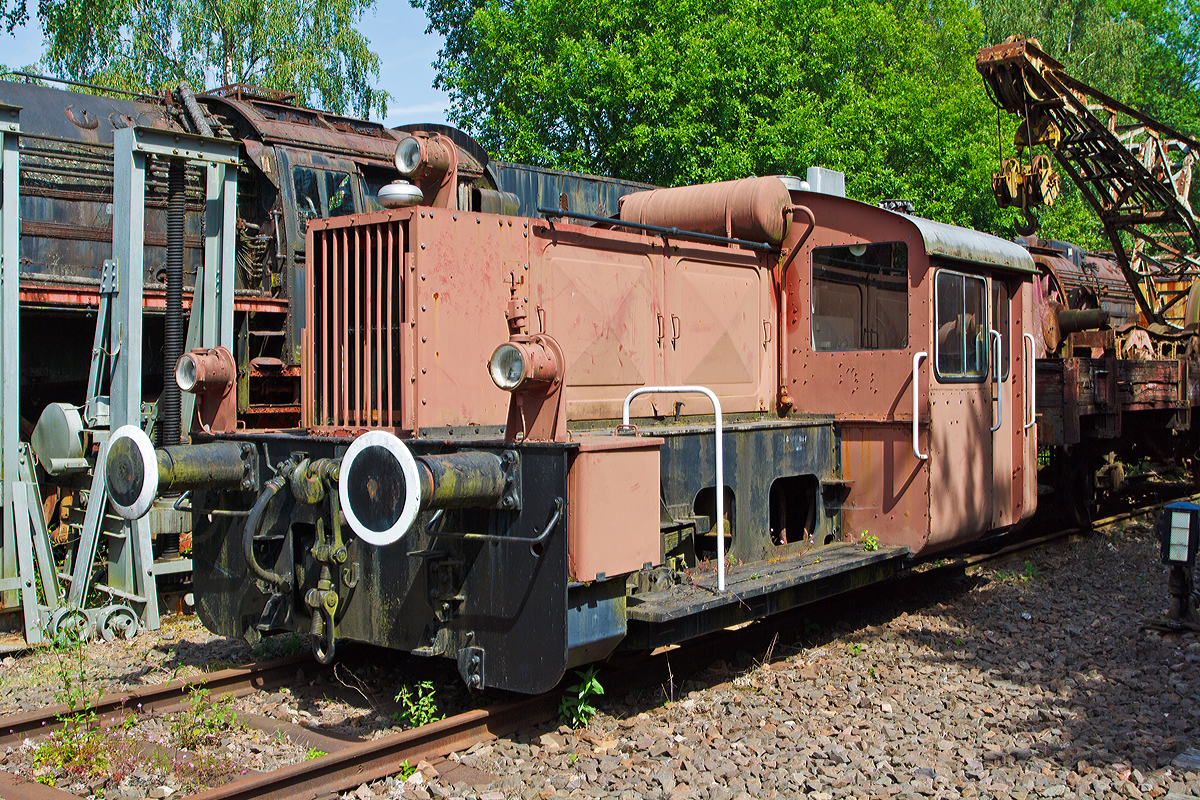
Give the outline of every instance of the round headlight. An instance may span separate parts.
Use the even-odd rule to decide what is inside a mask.
[[[395,153],[395,166],[401,174],[411,176],[419,169],[421,162],[421,143],[416,137],[408,137],[400,142]]]
[[[195,386],[197,379],[197,366],[193,357],[189,354],[184,354],[177,362],[175,370],[175,379],[178,386],[181,391],[190,393]]]
[[[492,379],[499,388],[506,391],[512,391],[519,386],[525,374],[526,366],[524,358],[520,349],[511,343],[506,343],[499,346],[494,352],[489,362],[489,371]]]

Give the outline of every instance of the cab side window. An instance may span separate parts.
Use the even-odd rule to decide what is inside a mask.
[[[356,213],[352,186],[352,176],[346,173],[336,172],[325,172],[326,184],[326,194],[329,199],[329,217],[341,216]]]
[[[297,167],[293,169],[293,183],[296,201],[297,212],[300,223],[300,229],[303,234],[306,227],[307,220],[321,218],[323,205],[321,201],[317,172],[309,168]]]
[[[937,329],[935,362],[938,378],[943,382],[979,382],[984,380],[989,364],[987,352],[988,342],[988,318],[986,314],[987,285],[983,278],[940,269],[936,278],[936,311]]]
[[[993,278],[992,306],[993,310],[992,321],[993,329],[1000,333],[1001,341],[1001,349],[1000,368],[998,372],[998,378],[1004,381],[1008,380],[1010,373],[1010,348],[1011,318],[1010,297],[1007,285],[1001,280]]]
[[[895,242],[818,248],[812,254],[812,326],[813,346],[816,351],[840,351],[902,349],[908,346],[908,268],[906,243]]]

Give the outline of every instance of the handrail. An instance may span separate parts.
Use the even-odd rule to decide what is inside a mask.
[[[1035,392],[1036,370],[1036,344],[1033,336],[1028,333],[1023,333],[1023,340],[1027,340],[1029,344],[1029,357],[1026,365],[1029,377],[1027,390],[1029,415],[1023,429],[1028,430],[1036,424],[1036,401]]]
[[[545,216],[580,220],[660,234],[667,238],[687,239],[702,242],[721,244],[732,244],[759,251],[770,252],[778,248],[773,244],[683,230],[673,227],[665,227],[582,213],[564,211],[552,208],[538,206],[537,212]]]
[[[997,391],[997,407],[998,411],[996,424],[990,429],[993,433],[999,430],[1003,423],[1003,389],[1002,368],[1001,358],[1002,354],[1002,338],[1000,332],[990,328],[989,333],[995,339],[993,375],[996,381]]]
[[[919,377],[918,372],[920,360],[928,357],[928,352],[922,351],[913,355],[912,371],[913,418],[912,423],[912,448],[915,457],[920,460],[929,460],[929,454],[922,454],[919,450]]]
[[[653,393],[670,393],[677,394],[696,393],[705,395],[713,404],[715,415],[715,423],[716,519],[718,567],[718,591],[725,591],[724,522],[724,494],[722,416],[722,409],[716,394],[706,387],[696,386],[676,386],[672,387],[644,387],[634,390],[627,395],[623,404],[622,427],[629,427],[631,402],[636,396]]]

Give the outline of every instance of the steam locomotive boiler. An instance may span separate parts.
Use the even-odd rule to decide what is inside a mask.
[[[1036,427],[1034,423],[1033,260],[1025,248],[991,236],[812,191],[796,179],[772,177],[628,194],[611,220],[540,208],[540,218],[459,210],[442,186],[453,185],[454,159],[418,133],[400,142],[396,162],[412,181],[389,192],[389,209],[308,222],[302,343],[302,428],[244,431],[219,414],[194,427],[193,444],[155,450],[139,429],[115,432],[105,466],[112,503],[127,517],[139,516],[161,490],[190,491],[196,607],[206,627],[227,636],[310,631],[317,657],[327,661],[344,638],[455,660],[467,685],[536,692],[551,688],[567,670],[625,648],[658,647],[825,597],[889,575],[907,555],[931,552],[1021,524],[1036,510]],[[191,353],[176,368],[182,386],[192,387],[208,362]]]

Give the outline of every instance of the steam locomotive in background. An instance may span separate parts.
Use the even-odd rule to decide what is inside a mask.
[[[37,91],[42,102],[24,102],[22,293],[33,334],[27,365],[50,355],[24,398],[28,415],[74,391],[78,365],[54,337],[82,338],[103,252],[105,185],[100,155],[113,128],[131,124],[211,130],[240,142],[236,353],[189,353],[172,366],[154,362],[154,331],[147,324],[146,363],[186,392],[226,391],[186,444],[156,447],[139,425],[114,431],[103,468],[114,509],[136,519],[164,492],[189,492],[196,608],[207,628],[229,637],[308,631],[319,659],[331,660],[341,639],[453,659],[467,685],[538,693],[553,686],[567,669],[611,654],[677,642],[882,579],[905,561],[1025,524],[1037,508],[1039,441],[1065,460],[1121,443],[1121,418],[1130,444],[1154,440],[1172,452],[1195,452],[1189,408],[1200,403],[1184,359],[1116,353],[1119,288],[1099,282],[1096,257],[1076,260],[1054,243],[1019,243],[847,199],[827,171],[667,189],[494,163],[468,136],[440,126],[395,130],[298,107],[294,99],[236,86],[194,98],[199,106],[123,102],[4,83],[5,103]],[[160,175],[148,183],[147,298],[157,304]],[[198,237],[199,205],[191,204],[187,235]],[[1091,379],[1109,364],[1112,393]],[[187,263],[200,261],[194,237]]]

